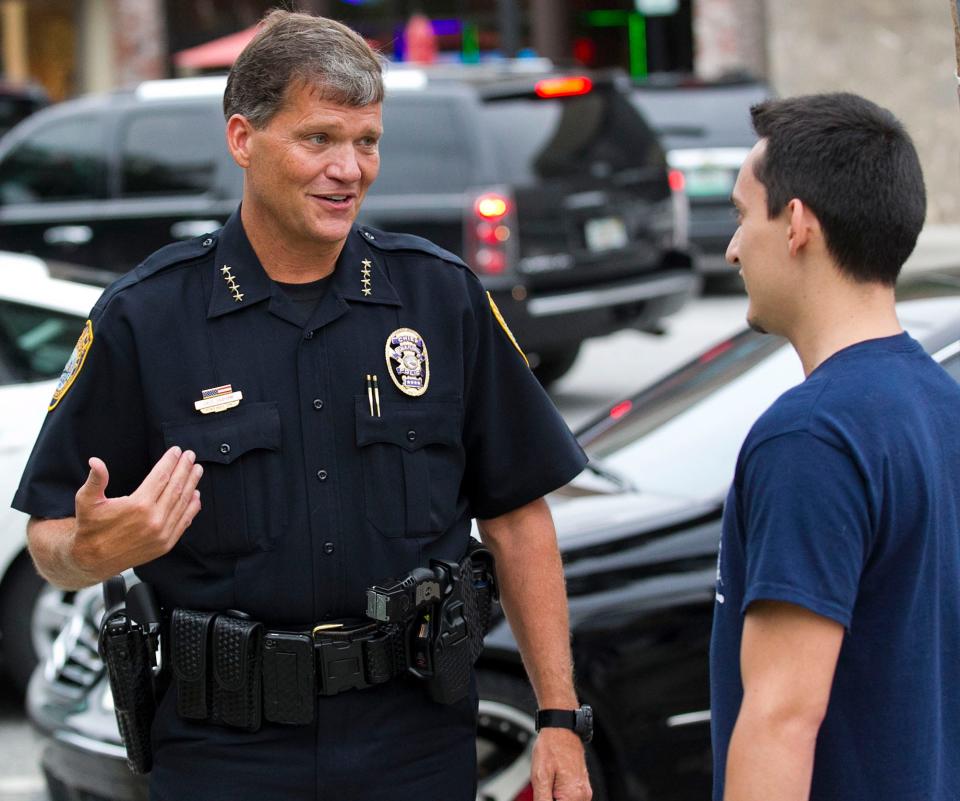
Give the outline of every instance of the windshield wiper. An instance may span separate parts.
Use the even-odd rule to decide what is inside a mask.
[[[588,462],[585,468],[594,474],[607,480],[624,491],[637,492],[637,488],[628,478],[604,465],[597,459],[591,458]]]

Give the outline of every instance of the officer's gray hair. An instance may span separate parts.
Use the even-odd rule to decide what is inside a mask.
[[[341,23],[322,17],[276,9],[266,15],[259,31],[238,57],[229,73],[223,103],[226,120],[236,113],[244,116],[256,128],[263,128],[281,108],[292,85],[301,81],[318,89],[323,99],[346,106],[361,107],[384,100],[383,60],[360,35]]]

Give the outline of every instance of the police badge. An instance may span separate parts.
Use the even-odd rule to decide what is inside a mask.
[[[385,354],[389,374],[395,385],[403,394],[416,397],[421,396],[427,391],[429,381],[429,365],[427,349],[422,337],[414,330],[407,328],[401,328],[394,331],[388,336],[385,347]]]

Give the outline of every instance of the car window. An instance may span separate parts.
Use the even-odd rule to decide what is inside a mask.
[[[960,352],[958,352],[941,362],[941,365],[952,378],[960,383]]]
[[[540,179],[575,175],[602,170],[607,174],[664,162],[656,141],[641,117],[619,92],[596,89],[589,94],[561,99],[526,98],[488,99],[482,106],[483,133],[491,137],[498,153],[498,165],[502,180],[515,184],[536,182]]]
[[[224,158],[225,144],[223,119],[203,109],[165,110],[156,109],[131,115],[123,129],[121,146],[122,158],[121,183],[121,197],[178,194],[200,194],[210,191],[213,187],[218,162]]]
[[[36,130],[10,152],[0,165],[0,200],[5,204],[46,202],[72,200],[99,199],[105,197],[107,166],[104,142],[105,121],[93,115],[83,115],[54,121]]]
[[[383,135],[380,145],[381,164],[379,177],[370,191],[371,196],[378,194],[398,194],[460,192],[467,188],[472,182],[474,160],[471,155],[468,139],[461,120],[455,112],[455,104],[444,98],[394,96],[388,98],[383,107]]]
[[[0,348],[2,352],[2,364],[9,369],[0,371],[0,382],[9,383],[51,379],[59,377],[71,354],[84,325],[84,318],[19,303],[0,301]]]
[[[652,126],[661,133],[664,145],[668,149],[697,147],[752,147],[757,138],[751,126],[749,108],[769,97],[769,90],[761,84],[750,84],[743,86],[711,86],[699,88],[641,88],[634,91],[633,100]]]

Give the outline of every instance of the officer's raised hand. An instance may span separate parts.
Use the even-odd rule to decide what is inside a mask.
[[[174,446],[164,454],[136,490],[129,496],[107,498],[109,473],[103,461],[95,457],[89,459],[90,473],[76,494],[74,518],[43,520],[32,517],[28,529],[29,547],[36,563],[45,565],[44,578],[65,589],[75,589],[99,582],[128,568],[142,564],[170,552],[200,509],[200,496],[196,488],[204,469],[195,462],[195,453]]]

